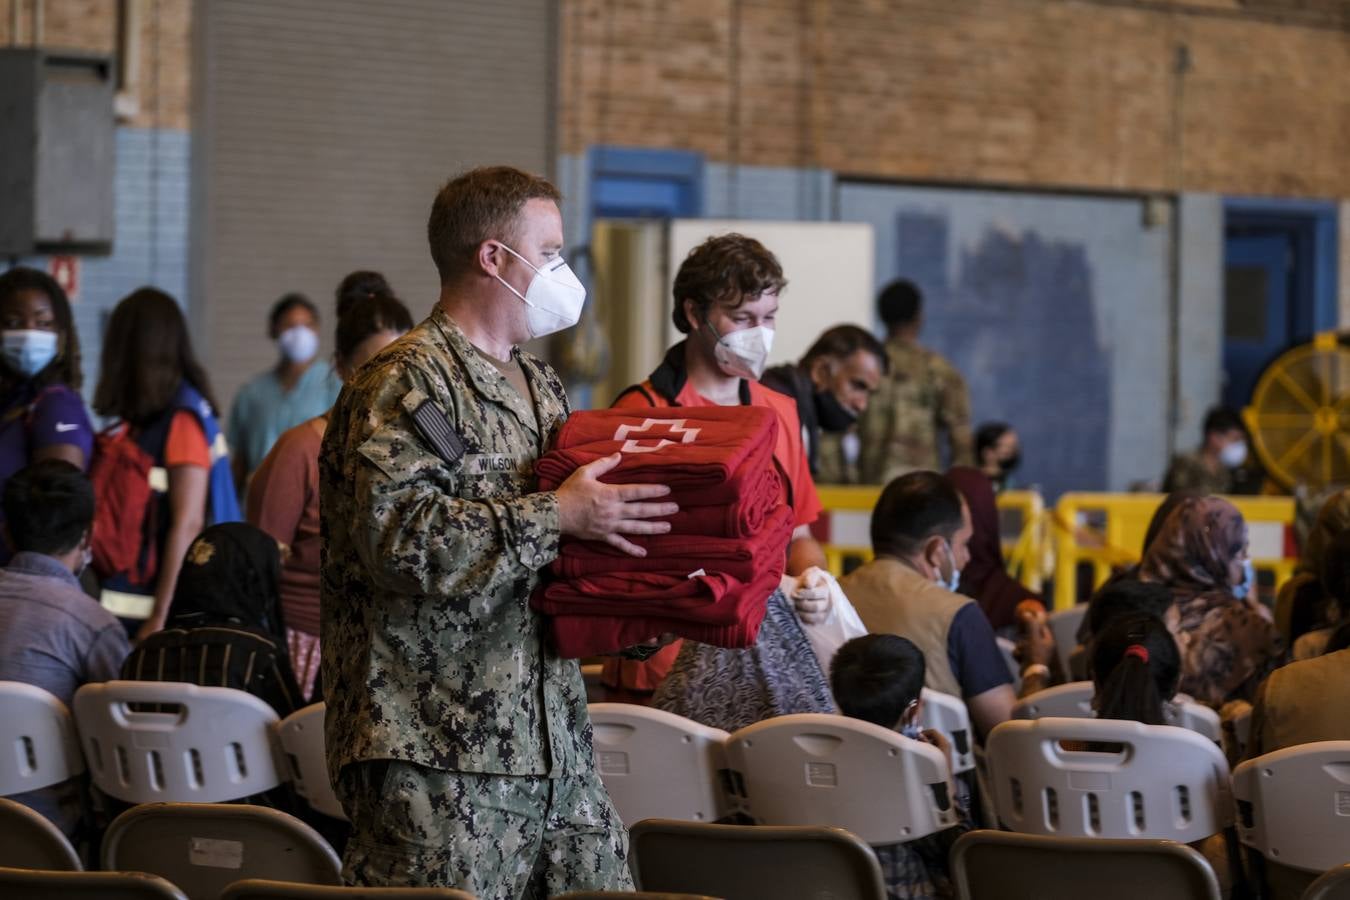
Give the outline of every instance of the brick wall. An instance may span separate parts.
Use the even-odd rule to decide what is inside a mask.
[[[138,19],[139,64],[134,74],[136,109],[124,122],[135,127],[187,129],[190,123],[191,0],[132,0]],[[112,0],[43,0],[42,45],[49,48],[70,49],[113,55],[117,49],[117,3]],[[18,43],[26,46],[32,41],[32,0],[5,0],[0,3],[0,46],[11,43],[11,4],[18,4],[20,11]]]
[[[1177,190],[1300,196],[1350,196],[1350,169],[1341,164],[1350,129],[1350,7],[1339,0],[1196,0],[1166,3],[1149,0],[746,0],[563,0],[562,9],[560,137],[564,154],[599,143],[691,149],[732,164],[824,168],[845,174],[888,178],[1138,191]],[[1181,46],[1189,58],[1177,73]]]

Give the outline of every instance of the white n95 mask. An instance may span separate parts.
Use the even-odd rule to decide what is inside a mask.
[[[301,324],[290,328],[280,334],[277,339],[280,350],[287,361],[294,364],[306,363],[315,358],[318,352],[320,340],[318,334],[313,330]]]
[[[728,376],[758,380],[765,370],[775,335],[774,329],[762,325],[747,329],[730,332],[724,336],[720,335],[705,321],[710,332],[716,339],[714,354],[720,369]]]
[[[523,295],[498,275],[494,277],[527,305],[527,326],[532,338],[539,338],[574,326],[579,320],[586,296],[585,288],[563,259],[558,257],[537,268],[510,247],[502,243],[502,247],[536,272]]]

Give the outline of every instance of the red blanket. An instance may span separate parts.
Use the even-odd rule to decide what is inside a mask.
[[[644,613],[638,615],[618,615],[552,614],[550,624],[557,652],[566,659],[609,654],[669,633],[700,642],[727,648],[741,648],[753,645],[764,616],[768,599],[779,585],[782,569],[781,564],[776,571],[765,572],[760,578],[748,584],[738,584],[727,591],[717,606],[729,608],[714,612],[715,606],[705,606],[699,609],[704,615],[694,616],[689,609],[671,610],[668,615],[655,603],[640,603]],[[555,584],[537,594],[552,595]],[[542,603],[552,607],[554,601],[542,599]],[[571,603],[561,603],[560,608],[571,607]],[[724,618],[723,624],[708,620]],[[706,589],[706,584],[696,590]]]
[[[558,559],[550,567],[555,575],[565,578],[622,573],[658,573],[683,577],[699,569],[725,574],[744,582],[753,581],[768,567],[776,563],[781,568],[791,536],[794,518],[791,508],[780,502],[755,536],[744,539],[669,534],[652,536],[628,535],[626,539],[647,549],[647,557],[634,557],[603,542],[566,539],[562,542]]]
[[[601,478],[608,484],[651,483],[668,485],[682,506],[707,506],[733,503],[762,488],[762,473],[771,467],[779,420],[773,411],[762,407],[741,406],[652,410],[598,410],[573,413],[556,436],[554,447],[535,464],[541,491],[554,490],[579,467],[619,451],[623,456],[622,463]]]

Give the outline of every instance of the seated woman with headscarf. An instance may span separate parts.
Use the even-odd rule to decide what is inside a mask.
[[[998,511],[992,482],[982,471],[969,467],[953,467],[945,477],[964,497],[970,512],[972,534],[968,545],[969,560],[961,571],[958,592],[975,599],[994,630],[1011,637],[1019,631],[1016,610],[1019,603],[1027,599],[1041,601],[1040,595],[1027,588],[1007,573],[1002,551]]]
[[[1140,570],[1140,581],[1164,584],[1172,593],[1174,603],[1164,618],[1176,641],[1182,658],[1181,691],[1216,709],[1232,699],[1252,700],[1261,681],[1280,660],[1281,646],[1268,611],[1250,594],[1247,526],[1238,509],[1219,497],[1187,498],[1171,513],[1148,550]]]
[[[188,682],[203,686],[228,687],[252,693],[267,702],[283,718],[304,704],[290,664],[280,608],[279,585],[281,558],[277,542],[263,531],[241,522],[210,526],[190,545],[177,581],[165,629],[142,641],[123,664],[122,677],[131,680]]]
[[[1332,495],[1322,504],[1304,542],[1301,558],[1293,576],[1280,588],[1275,605],[1275,625],[1289,647],[1294,660],[1310,659],[1322,654],[1333,631],[1348,610],[1343,573],[1344,565],[1338,559],[1333,544],[1350,536],[1350,488]]]

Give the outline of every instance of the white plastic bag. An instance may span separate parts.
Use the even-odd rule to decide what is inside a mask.
[[[817,624],[800,623],[823,671],[828,675],[833,657],[840,647],[849,640],[867,634],[867,629],[833,575],[817,567],[811,567],[797,577],[784,575],[781,588],[790,600],[799,588],[827,586],[832,601],[829,615],[824,622]]]

